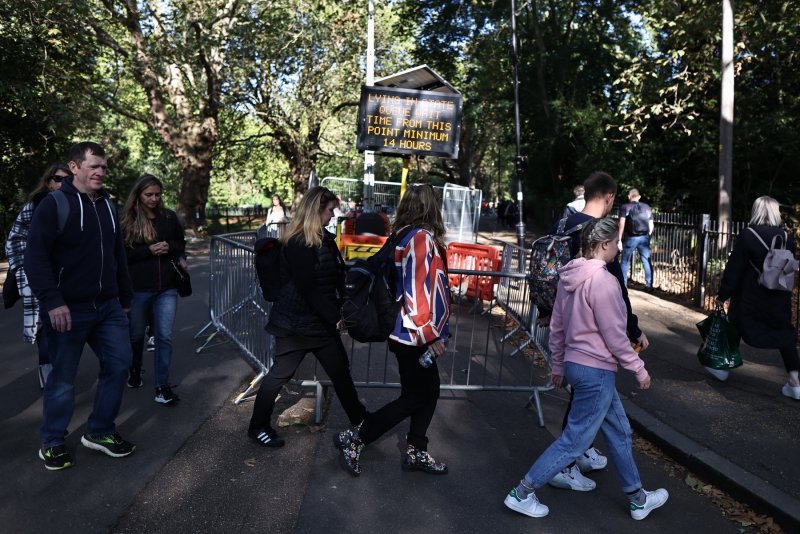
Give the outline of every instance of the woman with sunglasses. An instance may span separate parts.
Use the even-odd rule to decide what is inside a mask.
[[[61,187],[62,180],[72,176],[67,166],[61,163],[54,163],[47,168],[36,187],[29,196],[28,201],[23,207],[17,217],[10,231],[5,246],[5,251],[9,261],[9,273],[15,271],[19,293],[23,300],[23,336],[26,341],[32,344],[37,344],[39,359],[38,373],[40,389],[43,389],[51,367],[46,338],[40,334],[41,321],[39,317],[39,303],[29,286],[23,267],[23,260],[29,229],[35,208],[44,197],[51,192]]]
[[[355,425],[363,421],[368,412],[359,399],[352,379],[347,354],[340,336],[343,325],[341,310],[345,276],[345,267],[333,235],[325,229],[333,215],[339,199],[325,187],[314,187],[307,191],[299,203],[292,220],[281,236],[281,287],[270,311],[266,330],[275,337],[275,356],[267,374],[263,379],[256,397],[247,435],[262,447],[281,447],[285,442],[271,426],[271,418],[277,396],[283,386],[290,380],[308,352],[312,352],[320,363],[333,384],[336,393],[351,423]]]

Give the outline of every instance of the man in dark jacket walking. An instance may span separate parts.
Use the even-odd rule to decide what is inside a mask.
[[[100,367],[93,409],[87,423],[87,433],[80,438],[83,445],[113,457],[125,457],[136,448],[116,433],[115,420],[119,410],[131,359],[126,311],[130,306],[132,293],[122,234],[115,211],[103,186],[107,169],[104,149],[96,143],[84,142],[73,146],[69,153],[68,166],[75,177],[64,179],[61,190],[66,198],[69,213],[60,229],[58,200],[51,194],[40,203],[31,223],[24,262],[30,285],[40,302],[44,334],[48,338],[53,368],[46,382],[43,394],[43,424],[40,430],[41,445],[39,455],[48,470],[58,470],[73,466],[73,460],[65,445],[68,426],[74,411],[74,382],[84,345],[88,343],[99,359]]]

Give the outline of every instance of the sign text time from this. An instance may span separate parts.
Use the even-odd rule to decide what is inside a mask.
[[[428,92],[369,87],[362,91],[362,99],[360,109],[361,128],[358,148],[391,153],[432,155],[444,157],[457,157],[460,114],[460,95],[446,95]]]

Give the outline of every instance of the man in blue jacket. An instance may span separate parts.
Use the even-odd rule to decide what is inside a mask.
[[[125,457],[136,448],[116,432],[115,423],[132,358],[126,311],[130,305],[132,293],[122,235],[115,211],[103,186],[107,170],[105,152],[97,143],[85,142],[72,146],[67,162],[74,177],[64,179],[61,190],[67,202],[62,208],[52,193],[41,201],[32,218],[24,260],[30,286],[40,303],[44,331],[49,343],[53,368],[46,382],[43,394],[43,424],[40,430],[41,446],[38,454],[49,471],[72,467],[73,459],[65,445],[67,429],[74,411],[74,383],[84,345],[88,343],[99,359],[100,368],[92,413],[87,422],[87,433],[80,438],[83,445],[113,457]]]

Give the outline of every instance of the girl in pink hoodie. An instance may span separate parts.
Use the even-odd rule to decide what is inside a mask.
[[[550,510],[535,496],[535,490],[543,486],[565,467],[575,460],[590,446],[598,431],[602,431],[608,446],[612,463],[628,498],[631,516],[636,520],[644,519],[652,510],[663,505],[669,497],[665,488],[650,492],[643,489],[632,453],[631,429],[615,387],[616,373],[618,365],[634,373],[641,389],[650,388],[650,379],[643,362],[632,348],[626,333],[626,309],[617,279],[607,271],[606,264],[614,259],[617,253],[618,225],[613,219],[605,218],[588,223],[582,233],[582,257],[576,258],[560,270],[557,295],[550,325],[550,340],[552,381],[556,389],[571,383],[574,391],[573,403],[563,433],[536,461],[517,487],[513,488],[505,499],[505,505],[513,510],[532,517],[545,517]]]

